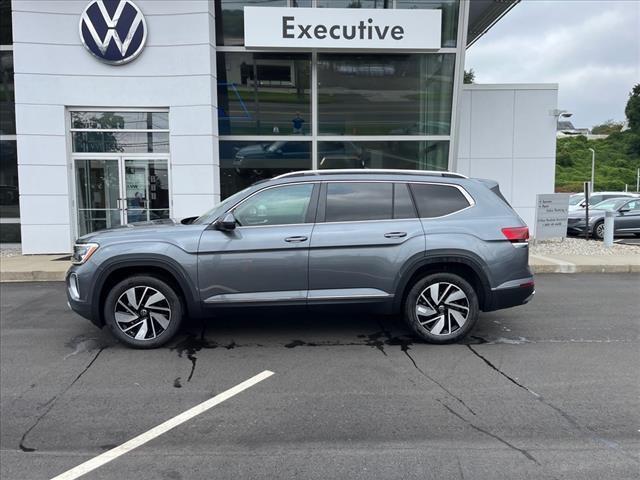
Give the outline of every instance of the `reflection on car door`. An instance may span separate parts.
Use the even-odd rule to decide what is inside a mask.
[[[396,277],[407,260],[415,255],[423,254],[425,247],[422,225],[418,218],[406,184],[386,182],[344,182],[336,181],[323,184],[318,207],[318,219],[312,235],[309,262],[309,304],[330,301],[369,298],[373,300],[392,300]]]
[[[614,221],[615,228],[614,229],[616,233],[640,233],[640,199],[636,199],[628,202],[620,208],[617,216]],[[621,213],[620,210],[629,210]]]
[[[210,228],[204,231],[200,239],[198,259],[198,278],[201,300],[207,305],[228,304],[245,304],[305,302],[308,284],[308,255],[319,185],[312,183],[298,183],[267,188],[256,193],[232,209],[238,223],[237,229],[226,232]]]

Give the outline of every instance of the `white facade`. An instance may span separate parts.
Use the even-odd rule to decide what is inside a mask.
[[[123,66],[112,66],[99,62],[84,49],[78,34],[78,20],[85,3],[74,0],[13,0],[13,19],[16,120],[23,254],[69,252],[75,237],[75,210],[73,192],[73,176],[68,135],[68,108],[167,108],[170,113],[170,190],[172,216],[181,217],[201,212],[220,200],[218,175],[215,52],[213,4],[205,0],[157,1],[140,0],[136,2],[144,12],[149,32],[145,49],[135,61]]]
[[[79,16],[86,3],[75,0],[13,0],[13,21],[16,123],[22,242],[22,251],[26,254],[69,252],[78,233],[73,157],[69,131],[71,110],[146,110],[161,109],[169,112],[169,190],[171,216],[177,218],[198,215],[220,200],[220,184],[214,3],[207,0],[135,0],[146,18],[148,36],[145,48],[136,60],[125,65],[115,66],[102,63],[86,51],[78,35]],[[532,225],[535,194],[553,192],[555,165],[555,118],[548,112],[556,108],[557,86],[541,85],[500,85],[460,87],[466,38],[461,29],[458,36],[458,48],[441,48],[444,53],[456,53],[451,136],[441,138],[452,141],[449,168],[468,175],[497,179],[506,197],[528,223]],[[466,8],[461,7],[461,25],[466,27]],[[228,52],[242,47],[225,47]]]
[[[528,225],[533,228],[535,217],[536,194],[554,193],[556,146],[556,118],[552,113],[557,107],[558,84],[506,85],[488,85],[465,85],[462,89],[459,119],[457,172],[473,177],[493,179],[499,182],[502,193]]]

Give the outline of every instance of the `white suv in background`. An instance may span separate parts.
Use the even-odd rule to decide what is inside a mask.
[[[626,198],[639,197],[640,195],[628,192],[593,192],[589,200],[589,205],[592,206],[609,199],[614,198],[620,198],[624,197]],[[574,211],[583,210],[586,206],[583,193],[577,193],[570,196],[569,205],[569,212]]]

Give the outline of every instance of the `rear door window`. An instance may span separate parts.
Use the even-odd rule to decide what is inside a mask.
[[[393,184],[381,182],[335,182],[327,184],[327,190],[325,222],[340,222],[374,220],[385,220],[393,218]]]
[[[398,183],[394,185],[393,217],[393,218],[396,219],[417,218],[417,215],[407,184]]]
[[[411,184],[411,190],[413,194],[419,214],[421,218],[433,218],[447,215],[466,208],[471,205],[463,193],[456,187],[447,185],[425,184]]]

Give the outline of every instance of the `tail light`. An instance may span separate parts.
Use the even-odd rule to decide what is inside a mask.
[[[529,230],[527,226],[522,227],[506,227],[501,229],[502,232],[506,239],[513,243],[522,242],[526,242],[529,238]]]

